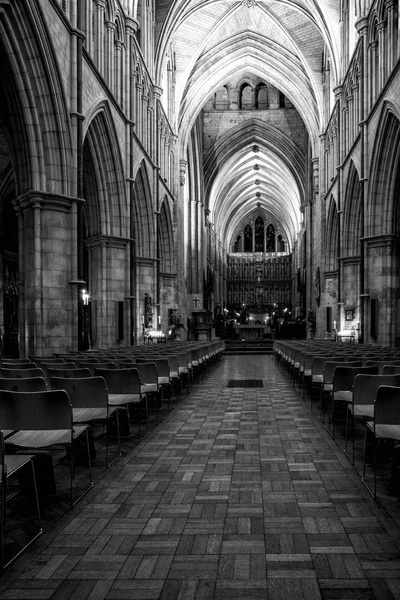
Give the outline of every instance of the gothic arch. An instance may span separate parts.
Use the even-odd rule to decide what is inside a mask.
[[[71,195],[76,191],[71,188],[71,181],[69,174],[75,155],[72,150],[72,139],[68,113],[59,70],[49,38],[39,10],[34,3],[11,3],[2,3],[0,15],[0,62],[2,66],[2,91],[0,97],[0,126],[7,142],[8,150],[15,177],[16,194],[19,195],[32,189],[67,195]]]
[[[86,204],[84,208],[86,219],[88,237],[102,234],[122,237],[128,235],[127,222],[126,197],[125,193],[123,164],[117,136],[108,105],[104,102],[97,107],[89,123],[84,142],[83,150],[84,162],[84,180],[83,185]]]
[[[343,256],[355,256],[360,254],[360,242],[362,227],[362,223],[363,213],[361,203],[360,184],[359,175],[352,161],[348,176],[345,194],[343,228]]]
[[[134,233],[137,256],[144,257],[155,257],[155,251],[154,243],[155,237],[151,190],[145,161],[143,160],[137,172],[134,185],[133,204],[131,208],[132,212]]]
[[[397,183],[400,176],[400,120],[398,111],[391,103],[386,102],[383,109],[373,150],[370,174],[370,183],[368,201],[368,228],[367,235],[382,235],[397,232],[396,217],[398,209],[398,198],[396,194],[398,187]]]
[[[326,245],[326,271],[333,271],[337,270],[338,249],[339,233],[339,223],[337,209],[337,205],[335,199],[331,197],[328,210]]]
[[[160,260],[160,273],[165,274],[172,274],[174,265],[174,255],[173,232],[173,226],[171,214],[167,199],[164,199],[160,209],[158,235],[158,257]]]

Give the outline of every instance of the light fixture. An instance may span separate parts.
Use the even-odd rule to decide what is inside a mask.
[[[255,0],[242,0],[242,5],[248,9],[256,7],[257,3],[257,1]]]
[[[89,294],[86,290],[87,289],[83,289],[81,293],[81,295],[83,303],[84,306],[88,306],[89,302],[90,295]]]

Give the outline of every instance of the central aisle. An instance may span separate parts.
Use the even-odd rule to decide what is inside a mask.
[[[18,564],[4,576],[0,599],[18,598],[163,600],[267,600],[327,600],[335,598],[400,599],[400,562],[397,530],[385,528],[385,517],[368,496],[350,464],[288,382],[271,356],[230,356],[214,369],[148,438],[105,475],[104,481],[97,484],[87,502],[79,505],[65,517],[54,532],[48,532],[32,550],[23,572]],[[263,379],[263,388],[228,388],[228,379]]]

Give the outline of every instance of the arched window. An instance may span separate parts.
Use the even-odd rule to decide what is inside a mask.
[[[246,225],[245,229],[244,230],[244,252],[253,252],[253,233],[252,228],[250,225]]]
[[[260,216],[256,218],[255,225],[255,251],[258,252],[264,252],[264,222],[263,220]]]
[[[234,244],[233,252],[242,252],[242,239],[241,235],[238,235]]]
[[[226,87],[224,85],[222,88],[218,89],[215,95],[215,109],[218,110],[227,110],[229,107],[228,91]]]
[[[250,86],[250,85],[245,84],[241,89],[240,100],[240,108],[245,110],[248,109],[252,109],[253,107],[252,90]]]
[[[279,93],[279,108],[285,108],[285,96],[280,90]]]
[[[269,224],[266,231],[266,252],[275,252],[275,229],[273,225]]]
[[[267,86],[263,84],[261,84],[257,87],[256,94],[256,108],[260,110],[264,110],[268,108],[268,103]]]
[[[286,245],[282,235],[278,235],[277,241],[278,251],[279,252],[285,252],[286,248]]]

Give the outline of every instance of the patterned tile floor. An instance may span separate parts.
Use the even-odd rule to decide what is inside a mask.
[[[0,578],[0,599],[143,600],[302,600],[367,599],[385,600],[400,599],[400,532],[385,511],[372,501],[353,467],[279,369],[272,356],[229,356],[194,388],[151,435],[104,474],[87,497],[65,515]],[[264,388],[227,388],[230,379],[264,379]]]

